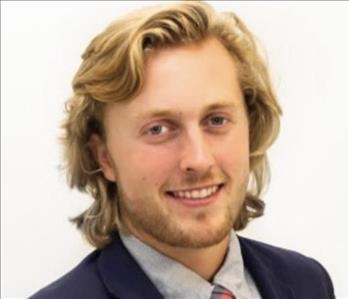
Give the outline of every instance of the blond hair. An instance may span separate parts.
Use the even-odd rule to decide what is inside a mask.
[[[64,133],[62,139],[64,150],[64,165],[70,187],[74,187],[91,195],[94,200],[91,206],[80,215],[72,219],[90,243],[97,248],[102,248],[111,241],[111,235],[120,228],[120,222],[116,184],[106,180],[91,152],[89,141],[93,133],[105,138],[102,124],[103,108],[107,103],[131,100],[142,88],[144,81],[145,56],[146,49],[155,49],[189,43],[199,42],[209,37],[215,37],[225,46],[237,64],[241,89],[243,93],[249,121],[250,155],[250,184],[240,213],[234,224],[234,230],[243,230],[251,219],[261,216],[264,211],[264,202],[259,198],[269,179],[269,172],[266,151],[276,138],[279,130],[279,118],[281,111],[274,94],[267,69],[257,47],[255,39],[241,20],[233,13],[217,12],[206,3],[198,1],[184,1],[169,5],[144,8],[126,16],[114,22],[92,40],[82,56],[83,61],[73,81],[73,96],[66,102],[66,117],[63,124]]]

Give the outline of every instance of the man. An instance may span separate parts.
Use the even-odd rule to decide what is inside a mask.
[[[266,151],[277,136],[281,110],[272,89],[267,69],[259,55],[252,35],[235,14],[218,13],[205,3],[194,1],[144,9],[129,15],[112,24],[92,41],[83,55],[83,62],[73,82],[74,94],[68,103],[63,139],[68,177],[71,186],[90,193],[94,200],[90,208],[74,220],[89,242],[97,249],[66,275],[30,298],[252,298],[299,298],[309,299],[334,298],[333,286],[325,269],[316,261],[300,254],[238,236],[235,232],[246,227],[249,221],[263,214],[264,203],[259,197],[267,179]]]

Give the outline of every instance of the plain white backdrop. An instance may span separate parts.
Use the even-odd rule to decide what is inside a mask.
[[[92,202],[86,195],[69,190],[59,169],[60,153],[58,138],[64,102],[71,95],[71,80],[80,63],[80,56],[91,39],[113,20],[126,12],[147,4],[143,1],[114,2],[50,1],[1,2],[1,8],[1,221],[1,298],[26,297],[68,271],[93,249],[87,245],[68,219],[80,212]],[[280,136],[270,151],[272,178],[266,198],[266,216],[251,223],[242,235],[301,252],[320,261],[331,275],[338,299],[348,297],[348,240],[347,139],[348,29],[347,25],[348,13],[346,2],[248,2],[210,1],[218,10],[234,10],[257,36],[266,51],[275,87],[284,111]]]

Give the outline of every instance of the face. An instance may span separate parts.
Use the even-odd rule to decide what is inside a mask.
[[[99,162],[107,179],[116,182],[119,190],[120,209],[123,223],[133,234],[146,241],[154,240],[167,245],[185,248],[204,248],[221,242],[229,233],[238,214],[245,196],[249,170],[249,155],[248,122],[239,85],[235,63],[221,43],[215,39],[209,39],[199,44],[181,46],[168,49],[162,49],[152,53],[147,62],[144,87],[138,96],[129,102],[109,104],[105,111],[104,124],[106,132],[106,144],[94,136],[94,144]]]

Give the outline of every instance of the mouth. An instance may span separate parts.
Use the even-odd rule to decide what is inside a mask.
[[[215,184],[217,185],[212,185],[205,187],[198,188],[185,190],[167,191],[166,195],[175,200],[186,205],[195,206],[200,206],[209,204],[217,198],[224,186],[224,184]]]

